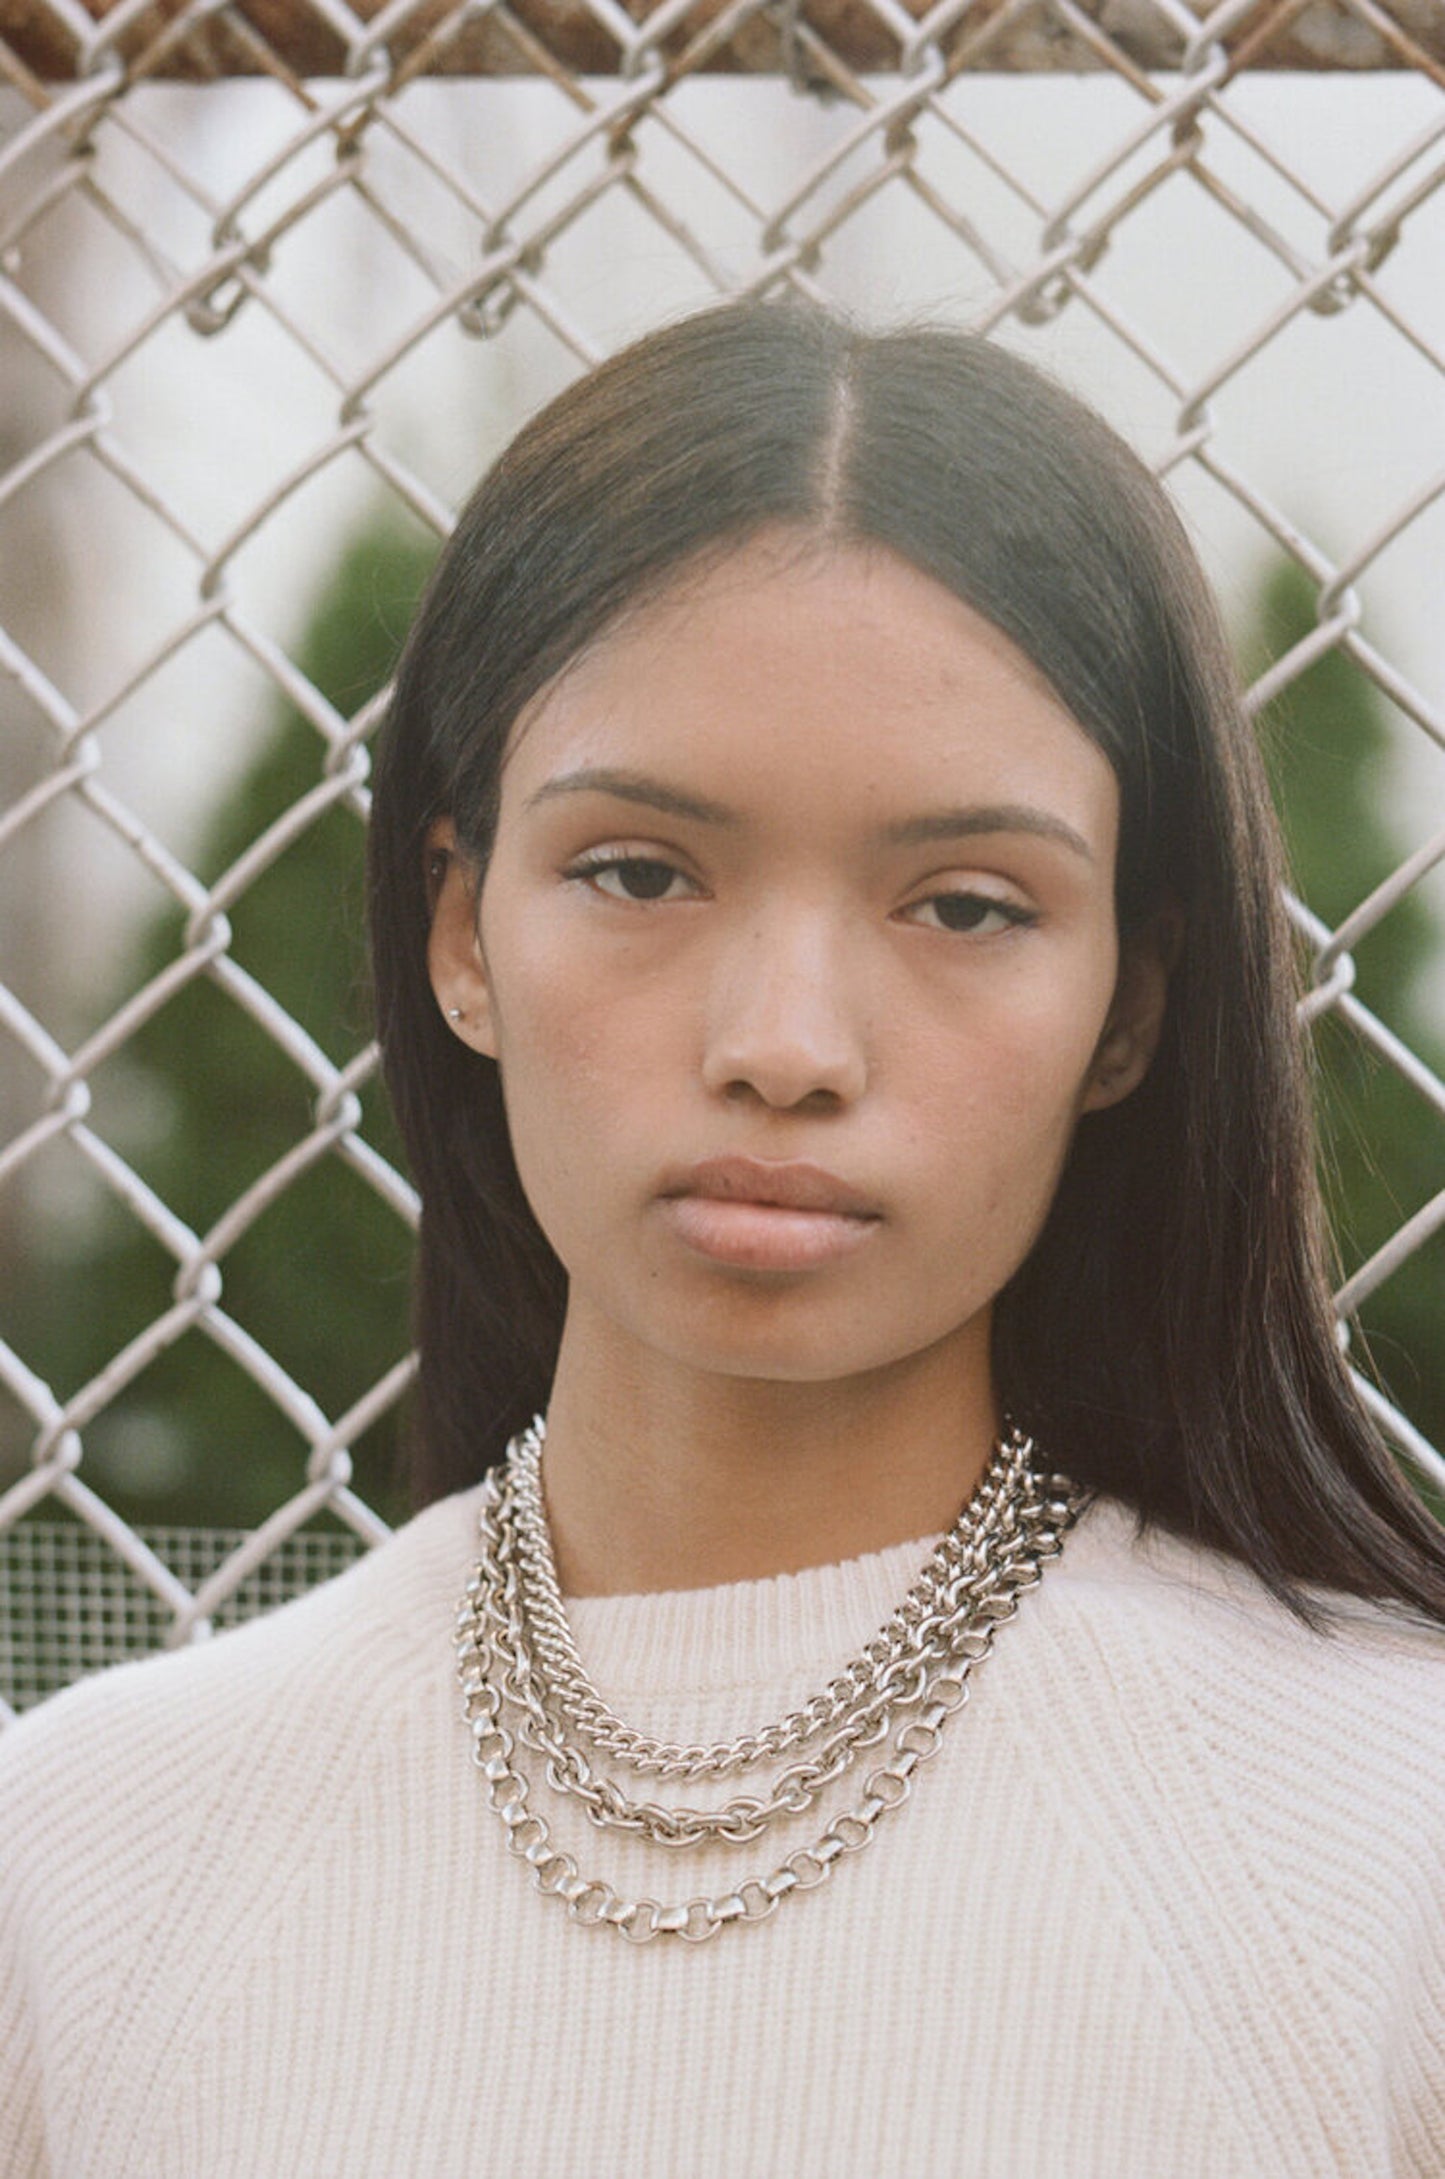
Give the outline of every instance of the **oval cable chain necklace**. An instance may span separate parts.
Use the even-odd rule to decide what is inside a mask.
[[[474,1757],[511,1851],[531,1869],[533,1884],[583,1926],[609,1926],[636,1944],[667,1934],[699,1943],[730,1924],[767,1920],[785,1898],[823,1884],[839,1858],[867,1847],[879,1819],[911,1797],[913,1771],[937,1750],[944,1724],[967,1700],[968,1678],[1063,1542],[1083,1499],[1067,1477],[1039,1472],[1032,1440],[1012,1427],[996,1447],[978,1486],[889,1619],[820,1693],[772,1724],[725,1742],[688,1746],[655,1741],[615,1717],[586,1674],[567,1620],[546,1517],[540,1470],[546,1425],[539,1418],[509,1446],[506,1465],[484,1479],[479,1516],[481,1557],[461,1605],[456,1633],[457,1664]],[[545,1782],[557,1794],[576,1798],[594,1826],[630,1831],[671,1849],[712,1841],[745,1844],[778,1820],[808,1810],[821,1791],[892,1734],[890,1758],[868,1775],[861,1800],[765,1876],[749,1878],[725,1894],[666,1907],[652,1898],[625,1899],[605,1880],[583,1876],[574,1857],[553,1847],[549,1825],[530,1805],[531,1782],[517,1764],[519,1742],[543,1758]],[[722,1776],[804,1749],[761,1795],[738,1795],[719,1808],[686,1808],[634,1800],[592,1766],[588,1747],[653,1776]]]

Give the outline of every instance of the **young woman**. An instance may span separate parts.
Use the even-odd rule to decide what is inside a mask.
[[[340,1582],[205,1650],[108,1675],[27,1718],[0,1751],[0,2164],[23,2175],[900,2174],[1005,2179],[1310,2179],[1445,2174],[1445,1545],[1360,1412],[1331,1327],[1269,808],[1202,581],[1163,494],[1103,424],[999,347],[943,331],[870,338],[811,308],[747,304],[657,334],[579,384],[523,432],[467,509],[410,638],[376,777],[371,916],[386,1073],[423,1197],[417,1519]]]

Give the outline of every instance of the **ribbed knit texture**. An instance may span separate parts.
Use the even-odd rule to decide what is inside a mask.
[[[819,1890],[697,1949],[665,1940],[637,1950],[535,1895],[488,1808],[459,1715],[450,1644],[455,1603],[475,1554],[473,1496],[437,1505],[346,1576],[262,1622],[177,1657],[120,1669],[58,1697],[0,1737],[0,2171],[6,2179],[759,2179],[1417,2179],[1445,2174],[1445,1638],[1362,1606],[1330,1641],[1298,1627],[1240,1569],[1162,1538],[1136,1543],[1131,1515],[1102,1501],[1006,1628],[908,1803]],[[655,1731],[708,1739],[761,1723],[826,1679],[896,1604],[923,1552],[909,1545],[842,1566],[704,1592],[581,1601],[572,1615],[584,1658],[624,1715]],[[761,1872],[820,1828],[817,1808],[777,1844],[674,1854],[574,1824],[565,1832],[585,1870],[673,1901]]]

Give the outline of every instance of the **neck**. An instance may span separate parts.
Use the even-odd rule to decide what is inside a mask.
[[[570,1595],[604,1595],[692,1588],[766,1577],[851,1558],[942,1530],[950,1524],[986,1466],[1001,1424],[988,1366],[988,1321],[971,1324],[949,1341],[880,1370],[824,1383],[794,1383],[726,1376],[658,1365],[624,1366],[609,1328],[569,1314],[549,1411],[544,1474],[549,1519],[562,1587]]]

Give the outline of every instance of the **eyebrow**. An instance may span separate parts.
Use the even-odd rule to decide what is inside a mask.
[[[528,800],[528,810],[551,798],[572,793],[593,792],[652,808],[663,814],[736,830],[742,823],[740,814],[724,805],[680,791],[646,775],[623,769],[604,767],[582,767],[545,781]]]
[[[924,814],[884,826],[882,836],[891,844],[907,846],[1000,833],[1024,833],[1057,842],[1091,863],[1095,859],[1091,847],[1077,830],[1057,815],[1028,805],[1002,804],[963,807]]]
[[[1009,803],[940,809],[881,826],[878,837],[891,846],[912,846],[1005,833],[1025,833],[1061,844],[1088,862],[1095,860],[1092,849],[1077,830],[1057,815],[1030,805]],[[528,800],[527,809],[562,795],[587,792],[603,794],[675,817],[733,830],[742,827],[742,815],[726,805],[679,790],[648,775],[625,769],[585,766],[545,781]]]

